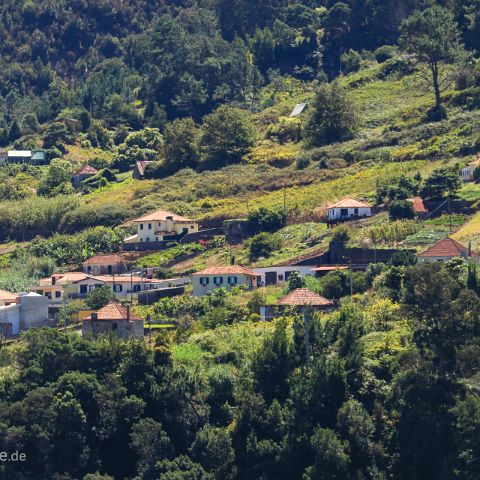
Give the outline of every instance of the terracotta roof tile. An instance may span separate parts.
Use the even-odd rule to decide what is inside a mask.
[[[180,222],[191,223],[195,221],[179,215],[177,215],[171,212],[163,210],[158,210],[152,213],[134,220],[134,222],[140,223],[138,222],[157,221],[165,221],[168,217],[172,217],[173,221]]]
[[[19,295],[3,290],[0,289],[0,298],[1,300],[12,301],[17,300],[19,297]]]
[[[142,176],[144,176],[146,167],[155,162],[149,161],[137,161],[136,164],[137,169],[139,174]]]
[[[86,165],[84,166],[74,173],[74,175],[96,175],[98,172],[98,170],[93,167],[89,165]]]
[[[201,271],[192,274],[196,276],[205,275],[227,275],[244,274],[244,275],[257,277],[257,275],[254,271],[242,266],[238,265],[233,265],[229,266],[210,267]]]
[[[117,263],[123,262],[123,257],[118,254],[97,254],[84,262],[84,265],[99,265]]]
[[[348,197],[343,199],[335,204],[328,206],[327,209],[338,208],[371,208],[371,205],[368,204],[364,202],[359,201],[350,197]]]
[[[317,294],[306,288],[300,288],[302,289],[297,289],[291,292],[279,300],[278,303],[279,305],[292,306],[330,306],[334,304],[331,301]]]
[[[128,308],[117,302],[112,302],[107,305],[96,312],[99,321],[120,320],[128,320]],[[130,314],[130,320],[143,320],[132,312]],[[91,320],[91,317],[89,317],[85,320]]]
[[[450,257],[469,256],[469,249],[458,242],[450,238],[445,239],[440,241],[435,244],[420,254],[419,253],[419,257]]]
[[[416,197],[412,199],[412,206],[415,213],[420,214],[428,213],[428,211],[425,206],[424,203],[423,199],[420,197]]]

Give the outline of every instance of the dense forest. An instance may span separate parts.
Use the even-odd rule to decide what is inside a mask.
[[[167,119],[190,116],[197,120],[223,103],[231,103],[248,108],[259,108],[255,97],[259,88],[282,73],[306,80],[333,78],[342,70],[342,63],[349,64],[354,56],[363,50],[373,51],[384,45],[394,45],[398,40],[400,23],[417,8],[425,7],[434,2],[416,0],[386,1],[351,1],[341,2],[269,0],[258,2],[252,0],[154,1],[79,0],[54,2],[49,0],[16,2],[7,0],[0,7],[1,34],[0,65],[3,73],[0,83],[1,122],[5,128],[15,121],[29,125],[25,115],[35,113],[41,123],[53,120],[64,109],[84,109],[111,125],[125,124],[135,129],[141,126],[163,127]],[[480,27],[478,1],[452,1],[446,2],[462,30],[463,41],[469,50],[479,49]]]

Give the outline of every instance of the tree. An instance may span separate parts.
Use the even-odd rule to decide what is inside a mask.
[[[288,291],[292,291],[296,289],[305,288],[306,286],[306,282],[305,278],[300,275],[299,272],[294,271],[290,274],[287,285],[288,285]]]
[[[198,163],[200,154],[199,147],[199,138],[200,132],[191,118],[178,119],[166,125],[164,135],[164,167],[167,173],[171,173],[184,168],[195,168]]]
[[[412,202],[408,200],[395,200],[390,203],[389,208],[389,216],[390,220],[414,219],[415,214],[413,208]]]
[[[305,138],[308,144],[313,147],[321,146],[353,138],[358,128],[358,118],[355,106],[346,92],[336,81],[330,84],[324,84],[319,87],[311,104],[310,113],[305,126]]]
[[[90,291],[86,299],[86,303],[87,307],[93,310],[97,310],[103,307],[109,303],[115,300],[116,296],[110,287],[106,285],[104,285],[94,289]]]
[[[461,182],[456,171],[452,169],[441,168],[434,171],[423,183],[420,189],[420,196],[424,199],[440,199],[447,195],[448,196],[453,196],[461,188]]]
[[[138,459],[136,467],[137,474],[142,478],[149,477],[157,461],[161,461],[170,456],[172,452],[171,440],[163,429],[161,424],[150,418],[143,418],[133,426],[130,435],[130,446],[135,453]]]
[[[311,443],[315,453],[315,464],[307,469],[303,478],[307,480],[343,480],[348,478],[349,457],[347,451],[347,444],[338,439],[334,431],[323,428],[317,428],[311,439]]]
[[[18,139],[22,136],[22,133],[19,125],[17,121],[15,119],[10,126],[8,133],[8,140],[9,142],[13,142]]]
[[[201,148],[204,160],[210,168],[218,168],[230,164],[239,163],[243,156],[252,148],[254,141],[254,136],[248,113],[240,109],[226,105],[220,107],[211,114],[205,117],[202,129]]]
[[[69,161],[57,158],[52,160],[48,169],[47,176],[42,181],[39,186],[38,191],[39,194],[47,196],[54,196],[60,193],[70,193],[73,189],[71,185],[71,177],[73,173],[73,166]]]
[[[70,135],[67,127],[64,123],[56,122],[49,125],[44,132],[43,137],[44,148],[50,148],[56,146],[58,147],[61,143],[66,143]]]
[[[446,114],[443,108],[441,95],[442,87],[442,70],[443,66],[457,61],[464,56],[464,49],[460,42],[461,35],[452,12],[442,6],[436,5],[421,12],[417,11],[402,22],[400,43],[406,51],[413,54],[419,62],[427,65],[430,71],[432,84],[435,96],[435,114],[433,118],[438,120],[445,118]]]
[[[271,209],[264,207],[259,208],[259,209],[249,212],[248,217],[248,225],[249,233],[254,234],[261,232],[266,232],[273,233],[280,229],[284,226],[285,220],[282,211],[275,209]]]

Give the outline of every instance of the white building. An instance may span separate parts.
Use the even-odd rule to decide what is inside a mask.
[[[475,177],[474,173],[476,168],[480,165],[480,157],[477,158],[477,159],[469,164],[461,170],[461,175],[460,177],[462,181],[467,182],[474,181]]]
[[[458,242],[450,238],[446,238],[438,242],[417,256],[418,263],[446,262],[455,258],[463,258],[465,261],[472,260],[478,263],[478,257],[472,253],[470,247],[466,247]]]
[[[281,284],[286,283],[293,272],[297,272],[300,276],[304,277],[308,275],[313,277],[316,273],[312,271],[312,266],[294,266],[275,266],[267,267],[253,268],[253,270],[258,276],[262,277],[261,280],[262,286],[267,286]]]
[[[352,218],[361,218],[368,217],[372,216],[372,207],[368,204],[348,197],[331,206],[327,207],[327,219],[330,221],[342,220]]]
[[[137,227],[137,234],[129,238],[125,239],[125,243],[143,243],[158,242],[168,240],[173,241],[178,240],[187,234],[199,232],[199,223],[195,220],[189,219],[165,210],[159,210],[146,216],[133,220]]]
[[[19,335],[20,331],[45,326],[48,322],[48,310],[49,304],[48,299],[41,295],[32,292],[28,293],[19,293],[17,303],[5,303],[0,306],[0,333],[8,338]]]
[[[212,267],[203,270],[192,275],[193,296],[202,296],[216,289],[223,288],[230,290],[235,286],[239,285],[243,285],[249,288],[256,288],[258,275],[253,270],[237,265],[230,265],[232,266]]]

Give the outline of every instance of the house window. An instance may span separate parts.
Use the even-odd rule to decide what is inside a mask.
[[[112,265],[108,265],[107,267],[107,271],[109,275],[112,274],[113,270],[113,269]]]
[[[140,230],[143,230],[144,229],[144,225],[142,224],[140,224]]]
[[[91,273],[92,268],[93,267],[89,266],[87,268],[87,273]]]
[[[61,293],[60,291],[56,291],[55,294],[55,298],[61,298]]]
[[[134,285],[133,290],[135,292],[139,292],[141,290],[141,286],[139,285]]]
[[[116,284],[115,286],[114,284],[114,291],[117,293],[119,293],[123,291],[123,286],[121,285]]]
[[[223,278],[221,277],[214,277],[214,283],[215,285],[219,285],[223,284]]]
[[[359,210],[360,209],[356,208],[354,210],[354,215],[357,216],[359,215]]]
[[[233,277],[228,277],[228,284],[231,285],[236,285],[238,282],[238,280],[236,276],[231,276]]]
[[[200,284],[204,286],[208,285],[209,283],[209,278],[207,277],[201,277],[200,280]]]
[[[152,229],[152,225],[150,222],[148,225],[148,229],[151,230]]]
[[[348,216],[348,209],[342,209],[340,210],[340,214],[343,218],[344,217]]]
[[[117,323],[113,323],[112,326],[112,330],[115,331],[118,329],[118,325]]]
[[[191,227],[191,230],[195,229],[194,228],[193,224]]]
[[[80,285],[80,294],[87,294],[88,288],[88,286],[86,285]]]

